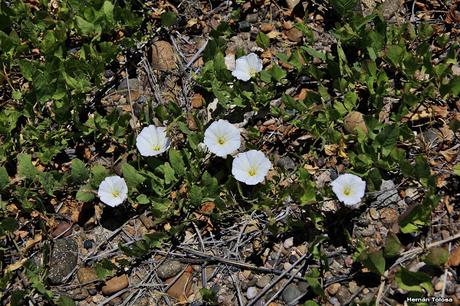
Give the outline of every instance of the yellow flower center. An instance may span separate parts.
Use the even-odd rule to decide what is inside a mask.
[[[252,68],[249,68],[249,73],[251,77],[255,76],[257,72],[256,69]]]
[[[250,168],[248,172],[249,176],[255,176],[256,174],[256,169],[254,168]]]
[[[113,190],[112,193],[112,195],[114,198],[119,197],[120,193],[121,192],[117,190]]]
[[[343,190],[344,195],[348,196],[350,195],[352,191],[350,186],[346,186]]]
[[[157,146],[154,146],[151,148],[155,151],[160,151],[160,146],[156,145]]]
[[[219,137],[218,139],[218,143],[221,145],[223,145],[225,142],[225,138],[223,137]]]

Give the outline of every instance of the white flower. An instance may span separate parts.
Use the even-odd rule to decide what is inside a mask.
[[[261,71],[263,67],[261,59],[259,59],[257,55],[253,53],[251,53],[246,56],[243,56],[237,59],[235,64],[235,68],[232,72],[232,75],[238,79],[243,81],[247,81],[257,73]]]
[[[233,161],[232,168],[232,173],[235,178],[239,181],[244,183],[248,185],[255,185],[263,181],[268,172],[272,165],[268,158],[264,154],[263,152],[256,150],[251,150],[246,152],[238,154]]]
[[[106,204],[112,207],[118,206],[124,202],[127,198],[128,188],[126,183],[124,179],[118,176],[108,176],[100,183],[98,191],[98,195],[101,201]]]
[[[214,122],[206,129],[204,137],[204,143],[211,152],[221,157],[225,157],[230,154],[238,150],[241,144],[241,138],[239,129],[232,124],[225,120],[221,119]]]
[[[351,174],[345,174],[341,175],[331,183],[332,189],[340,201],[347,205],[354,205],[360,202],[365,193],[366,183],[359,177],[355,175]]]
[[[170,142],[169,138],[166,136],[165,127],[157,127],[153,125],[149,125],[148,127],[143,128],[139,135],[137,136],[136,141],[136,146],[142,156],[153,156],[158,155],[164,152],[169,148]]]

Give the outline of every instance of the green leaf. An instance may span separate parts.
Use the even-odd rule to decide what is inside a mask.
[[[384,248],[384,253],[385,257],[394,257],[398,255],[401,249],[401,243],[397,237],[397,236],[393,234],[389,234],[386,240]]]
[[[163,241],[167,239],[168,237],[169,236],[165,233],[161,232],[155,232],[153,233],[145,234],[144,239],[150,248],[160,248]]]
[[[67,296],[60,296],[57,302],[57,305],[60,306],[74,306],[77,304],[74,301],[74,300]]]
[[[100,280],[104,280],[108,277],[114,275],[115,271],[117,270],[117,266],[107,259],[102,259],[102,260],[96,263],[94,267],[97,275]]]
[[[322,296],[324,297],[325,295],[320,282],[319,281],[320,277],[320,273],[317,268],[313,268],[311,272],[306,275],[305,278],[309,285],[311,290],[317,295]]]
[[[378,251],[370,252],[366,254],[366,251],[361,254],[360,259],[363,264],[373,272],[378,274],[383,275],[385,271],[385,260],[383,256],[383,252],[380,250]]]
[[[0,169],[0,190],[1,190],[5,188],[9,185],[9,176],[5,167],[3,166],[1,166]]]
[[[286,73],[281,67],[275,64],[269,69],[269,70],[272,77],[275,81],[279,81],[285,77],[286,77],[287,74]]]
[[[172,12],[166,12],[161,15],[161,22],[163,26],[168,27],[169,27],[175,24],[177,20],[177,15]]]
[[[78,28],[82,31],[83,34],[87,34],[91,33],[95,31],[95,28],[93,23],[87,21],[81,17],[80,16],[76,16],[75,18],[77,23]]]
[[[425,158],[421,155],[420,155],[416,157],[416,161],[414,169],[414,173],[417,178],[420,179],[425,178],[429,178],[430,176],[430,168],[428,163]]]
[[[184,176],[186,173],[185,165],[181,154],[180,152],[174,149],[170,149],[169,152],[169,160],[172,167],[176,173],[180,176]]]
[[[85,163],[79,159],[73,159],[72,162],[71,174],[72,180],[76,183],[81,183],[88,179],[89,177],[89,171],[86,167]]]
[[[31,157],[29,154],[21,153],[17,155],[18,165],[17,164],[18,171],[18,175],[23,178],[30,179],[30,180],[34,179],[37,173],[37,170],[32,163]]]
[[[257,35],[256,38],[256,42],[258,46],[264,49],[266,49],[269,47],[270,41],[269,37],[264,33],[260,31]]]
[[[22,99],[22,95],[21,91],[17,90],[13,90],[12,97],[14,100],[18,101]]]
[[[16,230],[18,226],[17,222],[14,218],[10,217],[5,217],[7,218],[2,218],[4,219],[0,221],[0,235],[4,235],[6,232],[10,232],[10,233]]]
[[[166,184],[170,184],[171,182],[175,181],[175,174],[174,170],[168,162],[166,162],[163,167],[164,173],[165,182]]]
[[[19,62],[19,66],[22,74],[25,79],[29,81],[32,81],[33,75],[33,66],[31,61],[25,60],[20,60]]]
[[[91,170],[91,174],[92,176],[90,180],[90,184],[95,188],[98,188],[100,184],[105,178],[105,177],[109,176],[109,172],[106,168],[99,164],[97,164],[93,166]]]
[[[337,12],[343,15],[347,15],[350,14],[351,10],[353,10],[356,6],[358,2],[357,0],[332,0],[330,1],[334,8]]]
[[[312,300],[308,301],[307,301],[302,305],[305,306],[318,306],[320,305],[316,302]]]
[[[387,57],[394,66],[398,66],[401,60],[402,60],[403,54],[405,50],[400,46],[396,45],[392,45],[387,47],[386,55]]]
[[[425,273],[421,272],[412,272],[402,267],[401,266],[401,270],[396,273],[395,278],[396,282],[400,289],[406,290],[411,292],[424,292],[425,289],[429,294],[431,294],[433,290],[431,282],[431,277]]]
[[[93,200],[95,197],[95,193],[90,184],[87,184],[80,187],[76,195],[76,199],[79,201],[85,202],[89,202]]]
[[[437,247],[435,248],[431,248],[425,258],[424,257],[424,262],[430,265],[437,266],[441,267],[442,266],[446,263],[449,257],[449,251],[445,248],[441,247]]]
[[[102,10],[106,17],[109,22],[113,22],[113,15],[114,5],[109,1],[105,1],[102,7]]]
[[[136,197],[137,204],[138,203],[142,205],[145,205],[150,203],[150,201],[148,197],[144,194],[141,194]]]
[[[453,167],[453,171],[455,175],[460,176],[460,163],[458,163]]]
[[[145,177],[140,174],[134,167],[127,163],[122,164],[122,170],[123,176],[125,179],[129,188],[136,189],[139,185],[143,183],[145,179]]]

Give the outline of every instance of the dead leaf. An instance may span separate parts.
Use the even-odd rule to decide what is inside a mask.
[[[460,265],[460,247],[456,247],[451,253],[448,260],[447,265],[451,267],[457,266]]]
[[[177,299],[179,303],[186,303],[189,296],[192,292],[191,290],[192,286],[192,274],[193,270],[189,265],[185,271],[171,286],[167,291],[168,295]],[[166,281],[169,285],[175,278],[171,278]]]
[[[438,116],[442,118],[447,118],[447,117],[449,113],[447,104],[446,106],[442,106],[432,105],[431,107],[434,113]]]
[[[28,259],[29,258],[24,258],[20,260],[7,266],[5,269],[5,273],[8,273],[16,270],[21,268]]]
[[[26,252],[36,244],[42,241],[42,235],[38,233],[36,234],[35,235],[33,239],[31,239],[27,240],[22,250],[24,253]]]
[[[214,202],[208,201],[210,202],[207,202],[203,203],[200,209],[200,212],[204,214],[211,214],[215,208],[215,206],[216,206]]]

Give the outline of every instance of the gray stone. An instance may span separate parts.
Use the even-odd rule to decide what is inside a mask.
[[[248,32],[251,28],[251,26],[249,22],[246,21],[242,21],[238,23],[238,27],[240,31],[244,32]]]
[[[336,297],[339,301],[342,304],[346,303],[350,299],[351,295],[349,291],[345,286],[341,286],[339,290],[336,295]]]
[[[248,299],[252,299],[256,297],[257,295],[257,291],[258,291],[256,287],[249,287],[247,290],[246,294]]]
[[[296,165],[292,158],[291,158],[287,156],[283,156],[277,161],[277,165],[281,167],[286,170],[294,170],[296,167]]]
[[[391,204],[396,203],[401,199],[399,195],[395,185],[393,181],[389,180],[382,180],[380,190],[377,194],[377,198],[376,199],[372,204],[371,206],[387,206]]]
[[[175,276],[184,269],[184,265],[178,261],[173,260],[169,260],[167,261],[166,261],[158,267],[157,271],[156,271],[158,276],[162,279],[166,279]]]
[[[282,297],[284,301],[288,304],[290,304],[291,303],[301,295],[303,294],[301,292],[295,284],[290,284],[283,290],[282,295]]]
[[[258,14],[248,14],[246,17],[246,21],[250,23],[256,23],[258,20]]]
[[[71,273],[77,264],[78,254],[78,250],[77,243],[73,239],[69,238],[63,238],[55,240],[52,252],[50,258],[49,267],[50,267],[48,276],[50,283],[56,285],[61,283],[67,275]]]
[[[125,77],[121,82],[119,86],[118,85],[118,90],[123,90],[128,89],[128,82],[129,84],[129,89],[131,90],[135,89],[136,90],[140,88],[140,83],[138,79],[131,79],[127,80]]]
[[[290,249],[294,244],[294,239],[295,238],[291,237],[287,239],[286,239],[283,244],[283,247],[286,249]]]
[[[256,286],[260,288],[264,288],[265,287],[269,284],[271,280],[270,276],[266,275],[263,276],[257,280]]]

